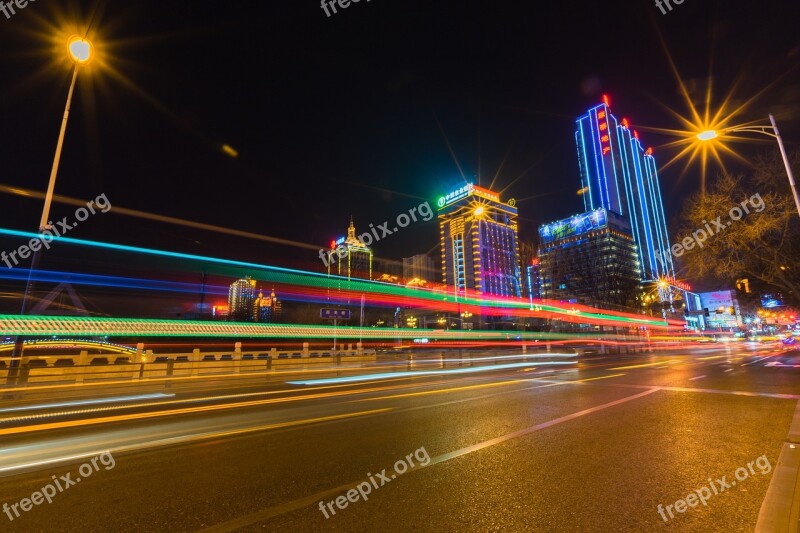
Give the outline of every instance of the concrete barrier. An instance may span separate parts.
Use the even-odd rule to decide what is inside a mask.
[[[306,342],[301,350],[279,351],[275,349],[256,351],[241,351],[241,343],[236,343],[233,350],[206,352],[195,349],[190,353],[175,353],[163,354],[144,349],[143,345],[139,344],[135,353],[121,354],[91,354],[82,350],[79,355],[24,356],[21,360],[18,384],[48,384],[79,383],[124,380],[142,380],[172,377],[193,377],[214,375],[245,374],[289,369],[293,366],[326,365],[337,366],[343,363],[376,362],[375,350],[365,350],[359,345],[356,350],[338,351],[335,358],[330,351],[310,351]],[[0,361],[0,383],[4,382],[8,374],[8,361]]]

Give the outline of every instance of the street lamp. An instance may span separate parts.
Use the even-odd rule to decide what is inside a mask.
[[[798,213],[800,216],[800,201],[786,151],[775,120],[773,115],[769,114],[771,125],[734,127],[729,129],[725,129],[722,133],[733,133],[737,132],[760,133],[775,138],[778,143],[789,181]],[[701,141],[710,141],[717,138],[720,134],[715,130],[700,131],[696,136]]]
[[[68,41],[68,51],[73,60],[78,64],[83,64],[88,62],[92,56],[93,48],[90,41],[77,35],[73,35]]]
[[[53,197],[56,178],[60,160],[71,103],[79,67],[88,63],[93,55],[93,46],[89,40],[78,35],[74,35],[67,41],[67,51],[70,58],[74,63],[74,67],[59,135],[40,222],[38,227],[40,234],[49,228],[50,209]],[[24,340],[23,336],[17,336],[9,367],[7,382],[10,386],[16,383],[20,361],[24,346]],[[40,256],[40,247],[33,251],[28,279],[22,301],[20,315],[25,315],[27,312],[28,300],[33,288],[33,275],[38,268]]]
[[[72,79],[68,93],[67,100],[63,117],[50,177],[43,210],[39,226],[40,232],[48,228],[48,222],[56,178],[62,150],[71,103],[79,67],[87,63],[91,60],[93,49],[91,42],[87,39],[75,35],[69,39],[67,48],[71,59],[75,64]]]

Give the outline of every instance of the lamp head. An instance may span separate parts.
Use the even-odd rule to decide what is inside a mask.
[[[714,139],[718,137],[716,130],[706,130],[701,132],[700,132],[696,135],[699,140],[704,141],[708,141]]]
[[[68,40],[68,51],[72,60],[79,64],[84,64],[90,61],[93,53],[93,48],[91,42],[87,39],[77,35],[75,35]]]

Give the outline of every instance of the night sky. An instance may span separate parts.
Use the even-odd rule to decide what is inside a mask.
[[[70,77],[70,64],[52,65],[53,57],[64,51],[46,42],[56,31],[74,33],[87,21],[109,70],[93,66],[80,74],[55,192],[88,200],[104,192],[114,205],[323,246],[343,233],[352,214],[360,231],[441,195],[463,180],[447,142],[466,177],[487,186],[496,176],[495,189],[519,200],[521,239],[532,240],[538,225],[582,211],[573,120],[608,92],[615,115],[629,118],[663,166],[677,151],[660,147],[674,139],[644,130],[681,127],[667,109],[689,115],[659,39],[661,35],[694,99],[700,105],[710,74],[718,104],[737,81],[733,107],[783,76],[742,113],[742,122],[775,113],[790,148],[800,142],[800,35],[797,31],[800,9],[798,1],[734,2],[688,0],[664,16],[652,1],[530,2],[363,0],[327,18],[317,0],[266,1],[152,1],[84,3],[64,12],[65,3],[39,0],[7,19],[0,14],[0,95],[0,184],[45,190]],[[279,249],[257,242],[116,215],[112,212],[94,217],[71,236],[283,265],[310,266],[317,254],[303,249]],[[439,232],[435,222],[417,223],[375,245],[376,256],[395,258],[435,249]],[[683,196],[700,188],[695,166],[681,178],[682,161],[660,174],[669,219],[675,219]],[[35,231],[42,203],[3,193],[0,226]],[[742,147],[745,156],[776,148],[770,143]],[[54,218],[72,213],[75,207],[54,205]],[[223,153],[223,143],[239,151],[237,159]],[[64,268],[81,269],[80,257]]]

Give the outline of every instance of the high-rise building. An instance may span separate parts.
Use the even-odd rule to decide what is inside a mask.
[[[541,226],[539,230],[541,244],[538,253],[541,280],[540,289],[541,297],[618,310],[632,310],[636,304],[636,299],[641,277],[636,246],[628,221],[622,216],[601,207],[589,212]]]
[[[369,280],[372,278],[373,256],[371,249],[357,236],[353,220],[351,218],[346,237],[341,237],[330,245],[337,252],[332,254],[327,264],[328,274],[333,274],[347,278],[360,278]]]
[[[231,284],[229,289],[228,306],[228,319],[234,321],[250,322],[255,320],[256,281],[249,276],[238,280]]]
[[[499,193],[467,183],[438,200],[443,282],[457,292],[469,289],[486,294],[521,297],[521,285],[518,249],[517,211],[512,200],[507,203],[501,202]]]
[[[674,270],[656,165],[652,149],[643,147],[639,135],[626,118],[619,120],[611,113],[609,97],[604,96],[602,103],[593,107],[577,119],[575,136],[586,213],[601,208],[626,217],[630,222],[644,281],[674,278]]]
[[[531,259],[530,264],[525,266],[525,271],[526,279],[525,286],[526,290],[524,295],[531,300],[531,305],[533,305],[533,299],[542,299],[542,293],[541,261],[538,256]]]
[[[403,278],[408,282],[415,279],[425,281],[433,281],[437,278],[432,258],[424,254],[418,254],[411,257],[403,258]]]

